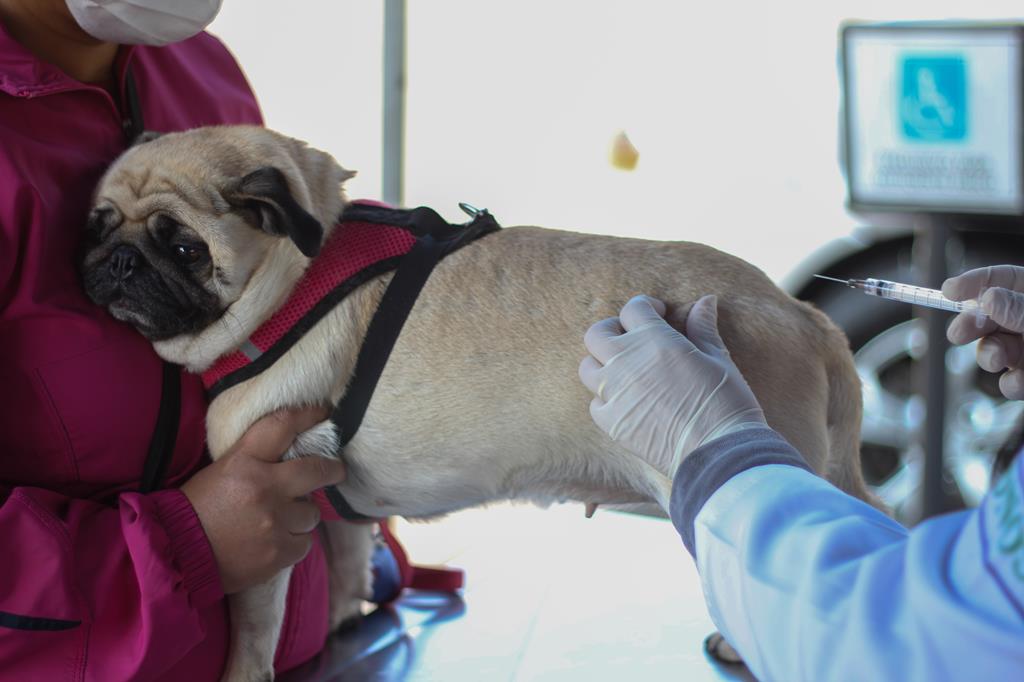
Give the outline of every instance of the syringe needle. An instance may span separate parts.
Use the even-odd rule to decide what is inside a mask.
[[[849,281],[841,279],[814,274],[813,277],[817,278],[840,283],[847,285],[849,285]]]

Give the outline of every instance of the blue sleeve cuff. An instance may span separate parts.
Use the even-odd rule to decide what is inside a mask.
[[[688,551],[695,557],[694,525],[695,518],[709,498],[732,477],[751,468],[764,465],[779,464],[794,466],[813,473],[799,452],[775,431],[766,426],[748,428],[728,434],[704,444],[686,457],[681,464],[675,475],[670,503],[670,516]]]

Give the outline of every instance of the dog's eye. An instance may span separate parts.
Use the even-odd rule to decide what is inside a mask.
[[[203,260],[207,255],[207,250],[205,246],[193,244],[176,244],[172,247],[175,258],[178,262],[189,265],[195,264]]]

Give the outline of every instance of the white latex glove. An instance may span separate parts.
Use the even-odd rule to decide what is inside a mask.
[[[964,312],[957,315],[946,331],[951,343],[961,345],[980,339],[977,349],[977,363],[983,369],[990,372],[1006,371],[999,379],[1000,391],[1009,399],[1024,399],[1024,336],[1024,268],[1010,265],[999,265],[975,269],[946,280],[942,286],[943,295],[955,301],[978,299],[982,309],[989,317],[980,322],[973,312]]]
[[[705,442],[742,428],[766,424],[761,408],[717,332],[717,298],[705,295],[691,309],[686,324],[686,337],[664,321],[665,304],[657,299],[637,295],[623,307],[618,318],[609,318],[592,325],[583,338],[590,355],[584,358],[579,367],[580,380],[596,396],[589,407],[594,422],[614,440],[672,479],[682,459]]]

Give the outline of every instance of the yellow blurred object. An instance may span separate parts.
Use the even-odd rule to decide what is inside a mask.
[[[629,139],[624,131],[620,131],[613,139],[610,154],[610,159],[613,166],[619,169],[629,171],[635,169],[639,158],[639,152]]]

